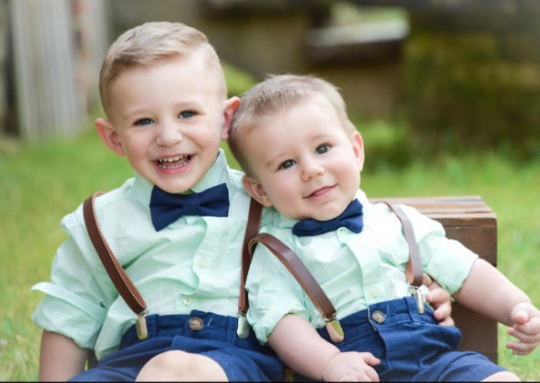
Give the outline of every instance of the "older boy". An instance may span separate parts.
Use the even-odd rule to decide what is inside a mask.
[[[254,336],[244,340],[236,336],[236,315],[239,290],[241,246],[250,198],[243,190],[241,183],[242,173],[229,169],[223,153],[219,148],[220,140],[226,138],[230,120],[238,104],[238,97],[228,99],[223,73],[215,51],[201,32],[179,23],[158,22],[145,24],[125,32],[108,50],[100,75],[100,92],[107,119],[96,119],[96,128],[103,142],[117,155],[126,157],[136,174],[121,187],[96,199],[96,213],[101,230],[110,247],[148,304],[148,340],[138,341],[133,327],[136,317],[118,294],[99,260],[87,234],[81,207],[63,219],[62,226],[69,236],[58,250],[53,263],[51,283],[38,283],[34,288],[47,294],[32,317],[36,324],[44,329],[40,363],[40,380],[46,380],[86,380],[133,381],[144,364],[154,356],[170,350],[179,350],[175,363],[182,373],[177,379],[196,380],[282,380],[284,368],[270,349],[259,345]],[[173,208],[158,209],[181,193],[200,193],[204,195],[213,194],[218,207],[199,216],[193,205],[186,215],[170,215]],[[100,362],[98,366],[82,373],[88,349],[94,349]],[[194,321],[198,324],[195,328],[188,326]]]
[[[384,204],[372,205],[358,188],[364,157],[363,143],[360,135],[347,117],[344,102],[336,89],[324,80],[302,76],[283,75],[273,77],[253,88],[241,98],[241,104],[231,123],[229,142],[231,149],[246,173],[243,183],[248,193],[266,207],[275,207],[274,213],[269,209],[263,221],[263,230],[272,233],[295,251],[315,277],[334,305],[345,331],[345,341],[336,344],[331,341],[320,314],[300,286],[272,254],[261,245],[257,247],[246,285],[251,303],[248,318],[259,340],[270,345],[287,365],[299,373],[316,380],[409,380],[434,381],[519,380],[515,375],[494,364],[481,354],[455,351],[461,335],[457,328],[436,326],[430,310],[421,315],[410,295],[404,274],[409,252],[399,222]],[[512,327],[509,332],[520,341],[507,344],[517,354],[528,354],[540,341],[540,313],[530,302],[529,298],[494,268],[457,242],[446,238],[442,226],[410,208],[403,207],[414,227],[424,270],[450,292],[461,303]]]

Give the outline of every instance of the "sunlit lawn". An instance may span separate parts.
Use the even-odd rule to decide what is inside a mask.
[[[118,186],[132,174],[126,162],[108,151],[93,132],[89,132],[74,140],[31,145],[17,144],[6,149],[0,145],[0,311],[0,380],[37,380],[40,331],[29,319],[42,295],[29,290],[36,282],[49,279],[50,264],[56,248],[65,239],[58,223],[65,214],[75,209],[80,202],[94,191],[106,191]],[[370,197],[408,196],[481,195],[498,216],[499,268],[529,295],[536,305],[540,305],[540,289],[536,287],[540,273],[540,206],[538,199],[540,188],[540,163],[514,164],[492,155],[476,156],[466,152],[460,158],[442,156],[432,161],[418,160],[403,168],[371,166],[379,159],[374,155],[365,159],[367,168],[362,174],[362,186]],[[516,372],[525,380],[540,380],[540,350],[526,357],[513,357],[503,346],[509,338],[500,327],[499,358],[500,364]],[[367,148],[373,135],[368,129],[364,136]]]

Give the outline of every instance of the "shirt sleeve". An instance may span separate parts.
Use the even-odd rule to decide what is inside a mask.
[[[47,331],[55,332],[70,338],[80,347],[90,349],[94,348],[95,342],[106,314],[106,308],[111,302],[105,298],[102,289],[94,277],[89,259],[96,259],[97,256],[90,257],[84,256],[94,251],[86,232],[86,228],[80,216],[75,212],[65,217],[62,222],[62,227],[69,236],[57,251],[51,269],[51,281],[39,283],[33,286],[32,290],[40,291],[46,294],[31,318],[37,325]]]
[[[250,306],[248,311],[247,318],[254,331],[257,338],[262,344],[267,343],[268,337],[282,317],[288,314],[295,314],[309,320],[309,314],[304,303],[304,295],[301,287],[278,258],[259,242],[253,257],[246,283]]]
[[[443,226],[438,222],[422,214],[412,207],[404,206],[404,210],[411,221],[414,228],[416,240],[418,243],[423,271],[433,278],[452,295],[460,289],[468,276],[473,264],[478,257],[478,255],[471,251],[458,241],[447,238]]]

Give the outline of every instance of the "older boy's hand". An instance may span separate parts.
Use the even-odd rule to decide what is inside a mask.
[[[427,302],[433,307],[435,319],[439,322],[439,325],[449,326],[454,325],[454,321],[451,315],[452,309],[450,297],[450,294],[436,282],[430,278],[427,274],[423,273],[423,284],[428,287],[429,291],[426,297]]]
[[[513,326],[508,329],[508,334],[515,337],[519,340],[518,342],[512,341],[507,342],[507,347],[513,351],[513,354],[520,355],[525,355],[530,353],[540,342],[540,311],[530,303],[526,302],[522,302],[515,305],[512,310],[511,315]]]
[[[327,363],[324,370],[322,378],[323,381],[379,381],[379,377],[376,371],[371,366],[380,364],[380,360],[368,352],[340,352],[333,356]]]

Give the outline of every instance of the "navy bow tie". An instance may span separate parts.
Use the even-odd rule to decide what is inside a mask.
[[[150,203],[150,207],[153,224],[157,232],[184,215],[214,216],[221,217],[228,217],[229,203],[227,184],[223,183],[199,193],[187,194],[174,194],[164,191],[156,186],[153,187]]]
[[[305,219],[298,222],[293,226],[293,234],[297,236],[314,236],[326,233],[327,232],[335,230],[341,227],[345,227],[356,233],[361,233],[363,226],[363,208],[360,202],[355,198],[339,216],[333,219],[325,221],[320,221],[313,219]]]

